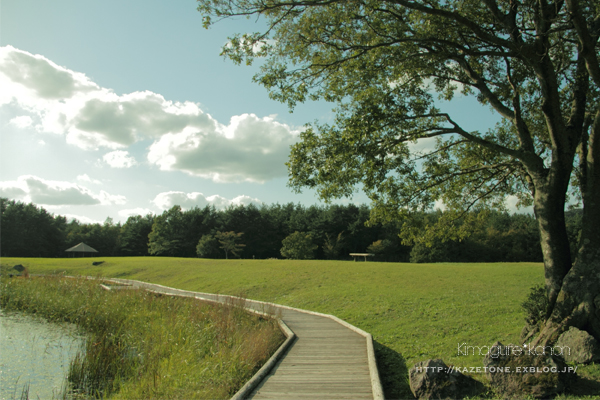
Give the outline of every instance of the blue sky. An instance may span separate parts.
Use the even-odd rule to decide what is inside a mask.
[[[300,105],[290,114],[286,106],[269,99],[265,89],[251,81],[257,67],[237,66],[219,56],[221,48],[234,33],[261,30],[260,21],[242,19],[221,21],[209,30],[202,28],[202,15],[196,11],[195,0],[138,0],[93,2],[77,0],[2,0],[0,14],[0,184],[1,196],[37,203],[52,212],[88,222],[102,222],[107,216],[122,222],[131,214],[159,213],[175,204],[187,208],[212,204],[220,208],[232,204],[291,202],[309,205],[319,202],[310,190],[296,195],[288,188],[285,164],[289,148],[307,122],[332,120],[331,103],[315,102]],[[488,129],[498,118],[469,98],[459,97],[449,103],[440,104],[469,130]],[[364,195],[358,192],[351,202],[369,203]]]

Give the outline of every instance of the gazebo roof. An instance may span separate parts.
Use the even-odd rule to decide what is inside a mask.
[[[88,245],[82,242],[64,251],[67,252],[94,252],[96,253],[99,252]]]

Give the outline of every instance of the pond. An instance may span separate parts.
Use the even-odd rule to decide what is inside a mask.
[[[85,341],[83,336],[78,333],[77,326],[73,324],[64,324],[50,323],[42,319],[22,313],[7,312],[0,309],[0,399],[20,399],[23,391],[29,386],[29,399],[44,399],[63,398],[66,385],[66,378],[70,362],[82,347]]]

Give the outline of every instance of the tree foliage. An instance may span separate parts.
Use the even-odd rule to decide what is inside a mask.
[[[225,253],[225,258],[228,259],[228,255],[231,254],[238,257],[243,249],[246,245],[238,242],[241,238],[244,232],[237,233],[233,231],[225,232],[218,231],[215,236],[217,240],[221,245],[219,248],[223,249]]]
[[[335,123],[310,125],[292,149],[289,162],[290,184],[294,189],[314,188],[324,200],[351,195],[360,186],[372,200],[372,221],[403,221],[441,200],[448,210],[422,233],[429,245],[436,239],[462,241],[482,222],[481,213],[468,213],[472,210],[504,209],[506,196],[516,196],[522,204],[534,204],[544,258],[547,294],[553,315],[541,337],[549,342],[570,324],[591,330],[600,339],[600,317],[594,316],[595,304],[600,304],[599,289],[581,288],[581,275],[594,282],[593,287],[600,288],[600,278],[593,272],[600,267],[600,154],[600,4],[591,0],[498,1],[494,0],[383,0],[377,1],[309,0],[241,0],[237,1],[199,0],[199,10],[205,15],[204,24],[209,27],[213,17],[262,16],[268,27],[262,32],[238,34],[223,47],[223,54],[237,62],[251,63],[257,56],[266,58],[254,79],[268,89],[271,97],[291,106],[309,99],[323,99],[337,103]],[[448,101],[458,94],[471,95],[501,116],[501,122],[487,131],[469,131],[435,105],[436,95]],[[564,212],[569,195],[581,201],[583,208],[583,226],[577,259],[573,266]],[[406,223],[402,232],[406,240],[420,241],[412,223]],[[433,148],[421,150],[413,145],[424,140],[434,140]]]
[[[154,215],[149,214],[145,216],[138,215],[129,217],[126,222],[121,228],[120,235],[120,249],[122,255],[133,256],[144,256],[149,255],[148,250],[148,246],[149,234],[151,233],[154,221]]]
[[[327,233],[325,234],[326,238],[324,243],[322,247],[324,255],[328,259],[334,259],[338,258],[342,249],[344,238],[343,232],[341,232],[335,237],[331,236]]]
[[[199,258],[217,258],[220,253],[220,249],[218,240],[214,236],[210,234],[206,234],[201,237],[196,247],[196,252]]]
[[[181,207],[177,205],[155,218],[149,235],[148,248],[149,255],[168,256],[176,256],[181,254],[183,248],[182,245],[187,232],[183,217],[183,213]]]
[[[313,236],[309,233],[296,231],[285,238],[282,242],[281,255],[287,258],[294,259],[310,259],[314,258],[314,252],[318,246],[313,243]]]
[[[67,224],[66,218],[60,216],[55,217],[44,209],[31,204],[27,204],[4,198],[0,198],[0,209],[1,213],[0,256],[52,257],[63,255],[64,250],[68,247],[64,247],[65,232]]]
[[[115,224],[109,219],[103,224],[84,224],[74,220],[67,223],[65,217],[52,215],[42,208],[34,205],[3,199],[1,249],[3,257],[23,256],[30,257],[43,256],[47,257],[64,256],[64,250],[83,241],[100,251],[100,255],[141,256],[148,255],[149,243],[164,243],[164,252],[179,257],[221,258],[225,256],[215,235],[217,231],[227,232],[252,224],[253,240],[244,241],[246,258],[267,258],[281,256],[282,240],[295,231],[310,232],[313,243],[324,243],[312,253],[319,259],[349,259],[349,252],[376,252],[378,260],[407,262],[412,255],[422,251],[424,257],[413,259],[420,262],[509,261],[542,261],[536,224],[533,216],[495,212],[487,214],[486,221],[474,235],[461,242],[450,241],[447,245],[439,239],[432,241],[430,248],[420,243],[411,246],[403,245],[398,235],[401,224],[375,224],[365,226],[369,213],[367,206],[341,205],[303,207],[292,204],[263,206],[247,213],[244,206],[218,211],[211,208],[184,210],[177,208],[165,211],[162,215],[131,216],[124,225]],[[581,234],[582,214],[580,209],[567,212],[567,224],[571,246],[575,248]],[[444,214],[439,212],[421,214],[418,230],[425,224],[432,224]],[[173,220],[179,227],[166,231],[164,220],[155,226],[155,218],[182,214]],[[383,244],[383,252],[368,250],[377,243]],[[247,221],[242,220],[244,215],[254,215]],[[42,218],[33,218],[35,213],[42,214]],[[178,240],[176,247],[170,247],[174,240]]]

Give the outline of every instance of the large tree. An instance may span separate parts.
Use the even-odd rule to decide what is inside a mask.
[[[383,220],[401,219],[412,211],[429,207],[441,200],[451,212],[426,234],[440,234],[451,240],[467,233],[453,228],[452,218],[468,218],[467,210],[503,207],[506,195],[517,195],[523,204],[533,204],[539,228],[544,259],[547,294],[550,306],[546,326],[537,339],[540,344],[552,341],[571,324],[587,330],[600,339],[600,67],[599,63],[600,3],[592,0],[549,1],[545,0],[426,0],[364,1],[320,0],[199,0],[206,27],[218,19],[235,16],[262,16],[267,28],[261,32],[243,33],[231,38],[222,52],[234,61],[250,63],[258,56],[265,59],[255,80],[266,87],[272,97],[293,106],[308,99],[322,99],[337,103],[335,124],[309,126],[292,150],[289,165],[292,188],[312,187],[325,199],[351,195],[360,186],[373,201],[372,218]],[[435,106],[436,94],[450,101],[457,91],[470,95],[499,114],[502,122],[488,131],[469,131]],[[583,226],[578,254],[570,255],[564,212],[569,196],[578,197],[583,208]],[[414,142],[435,137],[435,149],[417,152]]]

